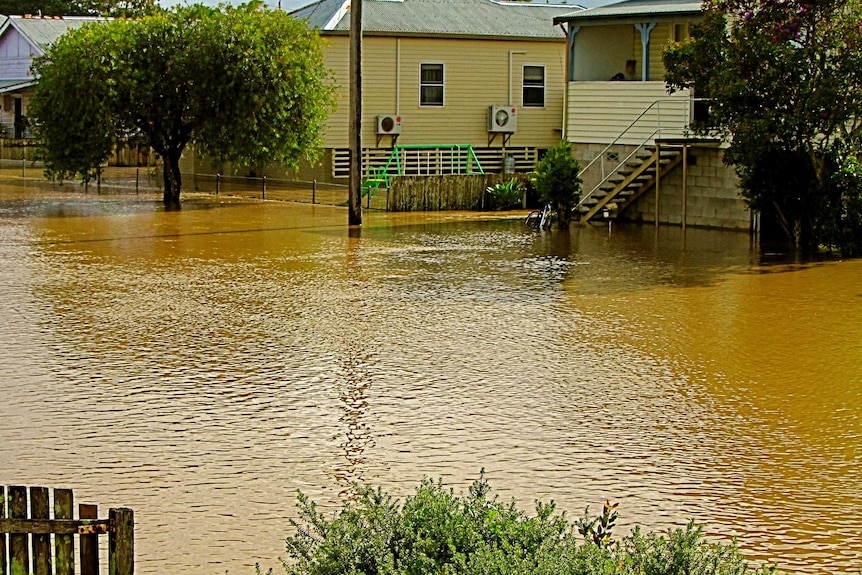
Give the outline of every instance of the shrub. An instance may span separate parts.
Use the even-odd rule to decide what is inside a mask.
[[[580,166],[573,156],[571,144],[563,139],[547,152],[545,156],[537,163],[536,170],[533,180],[541,203],[550,205],[559,229],[568,229],[574,209],[579,201],[582,181],[579,176]]]
[[[735,544],[709,543],[703,539],[701,529],[690,523],[687,527],[669,531],[666,535],[644,534],[638,529],[620,541],[612,541],[611,534],[616,505],[606,504],[603,516],[594,521],[586,517],[578,523],[583,529],[580,533],[564,514],[555,514],[555,504],[537,502],[535,515],[529,515],[510,503],[488,497],[490,489],[483,473],[464,496],[457,495],[439,481],[423,480],[413,495],[398,503],[381,489],[361,487],[356,502],[348,502],[330,519],[326,518],[308,498],[300,493],[298,497],[300,520],[290,520],[296,532],[285,541],[289,559],[282,562],[286,575],[552,575],[658,575],[680,573],[707,575],[732,575],[771,573],[773,569],[766,567],[751,571]]]
[[[521,206],[524,192],[524,185],[519,181],[514,179],[505,182],[501,182],[487,188],[488,193],[492,197],[494,206],[498,210],[504,210]]]

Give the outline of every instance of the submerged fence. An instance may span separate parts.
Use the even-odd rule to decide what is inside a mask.
[[[205,174],[197,173],[192,176],[195,191],[224,195],[317,204],[338,205],[347,205],[349,193],[349,186],[315,181],[292,180],[262,176],[233,176],[221,174]],[[379,207],[385,209],[385,205],[369,207]]]
[[[0,486],[0,575],[76,575],[76,546],[78,551],[80,575],[96,575],[100,574],[99,535],[108,534],[108,575],[134,575],[134,518],[132,509],[123,508],[110,509],[108,519],[98,519],[98,506],[82,504],[78,505],[78,519],[74,519],[74,499],[72,489],[53,489],[50,495],[47,487]]]
[[[492,174],[478,175],[411,175],[390,177],[389,188],[372,189],[360,200],[364,209],[399,211],[478,210],[494,209],[486,190],[497,183],[514,179],[524,181],[524,174]],[[190,173],[183,175],[183,193],[195,192],[209,194],[248,198],[340,206],[347,206],[349,198],[348,185],[311,181],[292,180],[262,176],[235,176],[219,174]],[[93,193],[154,193],[163,191],[160,169],[153,167],[108,167],[101,168],[99,175],[83,187],[78,180],[64,182],[63,185]],[[44,163],[23,160],[0,160],[0,173],[5,177],[33,179],[45,183]]]

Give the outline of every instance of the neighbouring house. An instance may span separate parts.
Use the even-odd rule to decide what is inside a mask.
[[[702,4],[696,0],[627,0],[617,3],[554,17],[554,23],[565,28],[568,40],[565,98],[564,137],[575,145],[575,153],[584,170],[584,193],[582,197],[582,222],[613,219],[746,230],[755,230],[758,223],[740,196],[735,172],[722,162],[722,143],[718,140],[692,137],[688,128],[693,118],[705,119],[709,106],[688,91],[669,94],[666,87],[661,53],[666,44],[687,38],[691,24],[703,19]]]
[[[35,58],[42,55],[54,41],[70,30],[101,19],[96,17],[11,15],[1,17],[5,19],[0,26],[0,105],[0,123],[3,138],[18,139],[30,138],[25,121],[28,101],[36,81],[31,72],[30,67]]]
[[[561,140],[565,82],[566,38],[563,28],[552,23],[554,18],[584,8],[557,0],[550,3],[485,0],[363,0],[362,131],[364,169],[385,164],[395,146],[401,147],[400,165],[406,174],[437,174],[451,165],[451,145],[469,145],[485,171],[531,170],[543,152]],[[321,0],[293,12],[293,17],[305,19],[326,41],[324,57],[338,87],[338,108],[326,123],[324,164],[315,177],[323,181],[347,182],[350,145],[348,141],[349,87],[350,0]]]

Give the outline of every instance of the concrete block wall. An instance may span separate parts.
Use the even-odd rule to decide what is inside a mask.
[[[753,216],[739,193],[738,179],[733,169],[722,162],[722,150],[714,147],[690,147],[688,154],[685,221],[687,226],[739,230],[751,230]],[[659,186],[660,193],[658,218],[660,224],[683,225],[683,169],[681,163],[669,174],[661,179]],[[651,189],[623,214],[619,219],[628,221],[655,222],[655,192]]]

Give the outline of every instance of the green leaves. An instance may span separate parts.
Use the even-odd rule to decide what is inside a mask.
[[[524,186],[522,182],[515,179],[498,183],[488,188],[488,194],[492,197],[494,206],[498,210],[505,210],[520,206],[521,205],[524,191]]]
[[[858,179],[842,179],[836,188],[835,170],[849,158],[861,155],[860,136],[862,125],[862,3],[858,0],[754,0],[708,0],[704,20],[693,27],[691,40],[669,46],[663,54],[669,90],[692,88],[697,97],[710,98],[710,126],[699,126],[701,133],[716,127],[729,139],[726,161],[736,167],[743,195],[754,208],[773,216],[800,247],[838,246],[848,253],[861,251],[862,239],[854,239],[852,234],[824,235],[823,230],[846,227],[854,218],[855,204],[846,200],[859,195]]]
[[[110,156],[119,131],[119,122],[112,103],[116,95],[110,62],[101,56],[112,46],[112,40],[103,27],[96,25],[88,25],[78,30],[72,31],[58,41],[47,54],[34,60],[33,71],[40,79],[28,108],[28,115],[40,140],[40,156],[47,163],[49,173],[61,179],[79,175],[86,181],[92,178],[96,169]]]
[[[279,10],[269,10],[258,2],[235,7],[179,6],[136,20],[109,20],[64,36],[33,68],[40,77],[31,112],[49,170],[60,175],[87,175],[107,158],[115,141],[135,136],[165,159],[165,193],[178,203],[180,190],[179,158],[186,146],[192,143],[216,161],[259,167],[271,162],[295,166],[301,159],[314,160],[321,151],[322,127],[335,99],[323,61],[320,39],[314,31]]]
[[[600,547],[606,547],[613,544],[612,533],[618,514],[616,510],[619,504],[618,503],[612,504],[607,500],[603,507],[603,511],[602,515],[591,518],[589,515],[589,507],[587,507],[583,517],[576,522],[578,531],[584,538]]]
[[[289,559],[283,563],[286,575],[511,575],[663,575],[673,573],[719,575],[766,574],[774,571],[767,567],[751,571],[735,544],[710,543],[703,539],[701,529],[693,523],[682,529],[673,529],[664,534],[644,534],[638,529],[617,542],[609,537],[616,518],[616,505],[606,503],[601,517],[583,519],[591,527],[590,536],[583,540],[563,514],[555,514],[555,504],[536,503],[536,516],[531,516],[517,508],[514,503],[506,504],[493,497],[483,472],[465,495],[458,495],[439,481],[423,480],[414,494],[399,503],[380,489],[360,487],[356,503],[347,502],[332,518],[324,518],[308,498],[300,494],[298,500],[300,521],[291,520],[295,533],[286,540]]]
[[[537,163],[534,179],[534,185],[539,194],[540,202],[550,204],[560,229],[568,229],[572,213],[579,200],[582,181],[579,176],[580,166],[573,156],[571,144],[563,139],[555,146],[547,151],[546,155]]]

